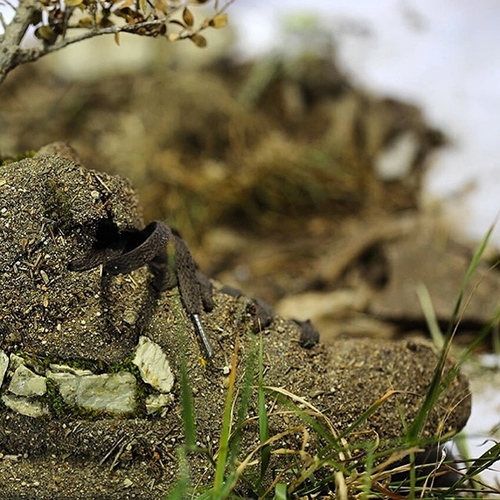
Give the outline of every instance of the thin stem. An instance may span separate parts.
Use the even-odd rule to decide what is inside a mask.
[[[5,33],[1,39],[0,44],[0,84],[4,80],[7,74],[20,63],[18,58],[20,54],[21,50],[19,46],[31,22],[32,16],[36,9],[37,4],[37,0],[24,0],[19,3],[14,17],[10,24],[5,27]]]

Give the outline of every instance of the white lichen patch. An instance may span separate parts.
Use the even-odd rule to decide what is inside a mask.
[[[167,393],[171,391],[174,383],[174,377],[167,358],[160,346],[144,336],[140,336],[138,344],[133,362],[139,369],[143,381],[149,384],[154,388],[163,393]]]

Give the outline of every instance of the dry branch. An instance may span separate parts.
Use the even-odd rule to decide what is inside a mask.
[[[225,11],[234,0],[229,0],[219,7],[219,2],[214,2],[214,15],[204,19],[198,26],[194,26],[194,17],[188,7],[177,4],[173,8],[167,0],[156,2],[154,9],[148,5],[131,7],[131,2],[122,3],[111,0],[100,2],[91,2],[86,6],[57,0],[46,0],[42,3],[36,0],[21,0],[18,7],[14,7],[4,0],[3,3],[15,10],[15,16],[8,25],[0,15],[0,24],[4,30],[4,35],[0,35],[0,84],[4,81],[8,73],[21,64],[35,61],[43,56],[61,49],[67,46],[96,36],[107,35],[117,35],[122,32],[152,37],[163,36],[169,41],[189,39],[199,47],[206,47],[206,39],[199,33],[208,28],[221,28],[225,26],[227,19]],[[35,36],[41,40],[40,46],[33,48],[22,48],[22,42],[29,28],[35,29]],[[173,16],[182,9],[181,19]],[[84,31],[76,35],[69,36],[76,31]]]

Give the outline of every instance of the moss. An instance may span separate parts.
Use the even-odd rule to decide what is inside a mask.
[[[39,360],[45,367],[47,369],[53,364],[58,364],[70,367],[71,368],[81,370],[89,370],[96,374],[109,373],[109,366],[105,362],[101,361],[90,360],[84,359],[60,359],[53,357],[47,357]],[[25,357],[22,353],[18,355]]]
[[[140,373],[139,369],[133,362],[133,357],[132,355],[114,364],[108,366],[107,371],[109,373],[118,373],[123,371],[127,371],[133,374],[136,378],[140,378]]]
[[[26,158],[33,158],[37,152],[33,150],[28,150],[17,154],[18,155],[11,156],[5,155],[0,155],[0,166],[2,166],[17,162],[22,160]]]
[[[45,394],[42,398],[47,404],[51,412],[51,414],[58,418],[70,413],[75,409],[72,406],[65,403],[56,383],[52,380],[49,377],[46,381],[46,387],[47,389]]]

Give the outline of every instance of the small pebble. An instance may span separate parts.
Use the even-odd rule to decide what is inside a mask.
[[[300,345],[304,348],[308,349],[314,347],[319,342],[320,334],[315,328],[310,320],[301,321],[294,319],[292,320],[300,327],[301,331],[299,341]]]

